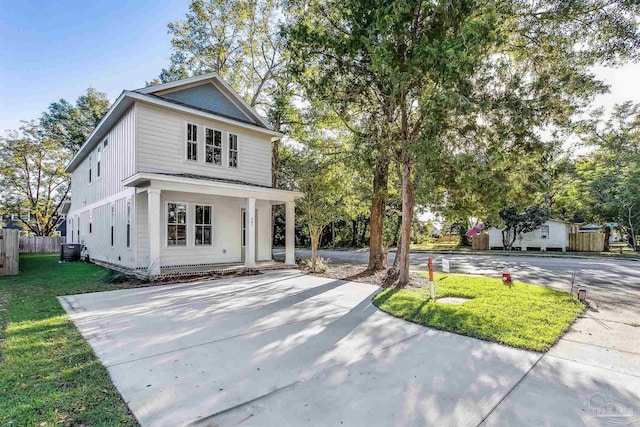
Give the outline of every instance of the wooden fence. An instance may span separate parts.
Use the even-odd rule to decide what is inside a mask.
[[[58,253],[60,250],[60,246],[63,242],[62,237],[56,236],[49,236],[45,237],[41,236],[28,237],[22,236],[19,243],[20,253]]]
[[[19,272],[19,230],[4,229],[0,229],[0,276],[7,275],[17,275]]]
[[[489,236],[488,234],[480,233],[472,237],[472,249],[475,250],[489,250]]]
[[[569,250],[576,252],[600,252],[604,250],[604,240],[605,236],[604,233],[596,232],[585,232],[581,233],[569,233]]]

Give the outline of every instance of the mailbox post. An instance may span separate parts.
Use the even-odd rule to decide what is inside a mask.
[[[432,258],[428,258],[429,281],[430,291],[430,296],[431,300],[435,300],[435,292],[433,274],[433,262]]]

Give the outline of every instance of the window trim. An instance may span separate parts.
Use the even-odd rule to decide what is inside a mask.
[[[103,151],[107,151],[111,144],[110,145],[109,137],[107,137],[103,139],[101,143],[102,145]]]
[[[213,205],[196,202],[194,205],[194,213],[193,217],[194,225],[193,229],[194,245],[196,247],[214,247],[214,242],[213,227],[214,209]],[[210,232],[211,242],[210,244],[202,243],[198,244],[196,237],[196,231],[198,226],[203,227],[208,227],[212,230]],[[197,221],[197,207],[208,207],[210,210],[210,224],[201,223],[200,225]]]
[[[132,249],[132,229],[131,225],[132,209],[132,203],[131,199],[126,199],[126,216],[125,220],[126,238],[125,240],[127,249]]]
[[[218,167],[223,167],[225,163],[224,136],[224,130],[209,126],[204,126],[204,151],[203,162],[207,165]],[[209,145],[207,143],[207,131],[211,129],[214,133],[214,139],[213,137],[214,144],[210,145],[215,148],[215,132],[220,132],[220,148],[221,162],[219,165],[213,162],[207,162],[207,149]]]
[[[99,145],[97,149],[97,153],[96,172],[96,181],[101,179],[102,178],[101,169],[101,159],[102,155],[101,146]]]
[[[550,238],[550,227],[548,224],[544,224],[540,226],[540,238],[545,240],[549,240]],[[546,226],[546,238],[544,235],[543,230]]]
[[[184,160],[190,162],[198,162],[199,154],[199,137],[198,139],[199,134],[198,129],[201,125],[193,122],[185,121],[184,149]],[[188,139],[189,133],[189,125],[196,127],[196,136],[195,141],[191,141]],[[195,159],[189,159],[189,145],[193,143],[197,144],[196,145],[195,150]]]
[[[227,167],[231,169],[236,169],[236,170],[240,169],[240,136],[238,133],[227,131]],[[231,158],[231,152],[235,150],[236,156],[236,166],[231,166],[230,162]],[[231,149],[231,139],[232,134],[236,137],[236,149],[234,150]]]
[[[182,201],[166,200],[164,204],[164,229],[165,233],[164,246],[167,248],[189,248],[189,207],[190,203]],[[185,206],[185,245],[169,245],[169,235],[168,228],[169,224],[168,205],[171,204],[181,204]],[[176,223],[170,225],[181,225],[183,224]]]

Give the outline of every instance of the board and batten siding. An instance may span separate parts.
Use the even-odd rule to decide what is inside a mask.
[[[259,185],[271,186],[271,137],[241,127],[157,107],[142,103],[136,103],[136,115],[137,150],[136,155],[137,171],[142,172],[169,173],[188,173],[213,177],[236,180]],[[205,126],[222,131],[223,157],[221,166],[205,163]],[[197,161],[186,160],[186,123],[198,124],[198,146]],[[238,134],[239,162],[238,168],[228,168],[228,132]]]
[[[162,267],[185,265],[223,263],[241,262],[241,214],[242,208],[246,207],[246,199],[179,192],[162,191],[161,195],[160,236],[160,261]],[[187,246],[167,246],[167,206],[168,202],[187,203]],[[272,260],[271,245],[271,204],[265,200],[256,200],[256,207],[258,217],[256,243],[257,261]],[[139,228],[137,254],[139,268],[145,268],[148,264],[147,197],[146,193],[137,194],[137,219]],[[195,245],[195,208],[198,204],[212,206],[213,240],[211,245]]]
[[[129,267],[136,266],[135,253],[135,189],[122,186],[121,181],[135,173],[135,108],[131,107],[111,129],[106,137],[99,142],[71,174],[71,207],[67,217],[67,242],[84,243],[90,257],[96,260]],[[126,246],[127,205],[129,201],[131,212],[131,236],[130,247]],[[99,179],[97,173],[98,147],[100,151],[100,164],[101,173]],[[111,245],[111,228],[112,222],[114,227],[114,245]],[[92,171],[91,183],[89,183],[89,170],[90,166]],[[108,146],[104,146],[104,139],[108,139]]]

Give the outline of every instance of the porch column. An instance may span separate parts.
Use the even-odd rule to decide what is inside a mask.
[[[290,265],[295,265],[295,201],[287,201],[286,204],[286,231],[285,254],[285,264]]]
[[[245,268],[255,268],[256,266],[255,260],[256,256],[256,220],[255,216],[256,208],[256,198],[247,198],[246,219],[246,236],[245,259]]]
[[[148,274],[150,277],[154,277],[160,274],[160,240],[162,235],[160,222],[161,214],[161,209],[160,196],[161,190],[156,188],[148,188],[147,191],[148,198],[147,209],[148,229],[149,249],[149,261]]]

